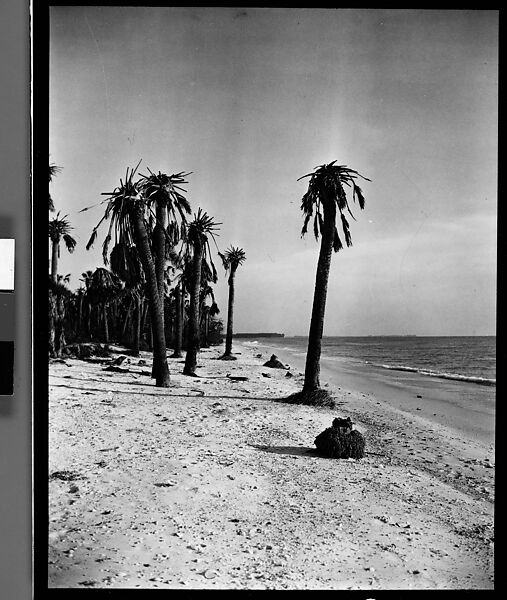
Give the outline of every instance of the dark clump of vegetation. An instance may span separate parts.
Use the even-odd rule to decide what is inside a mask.
[[[331,394],[326,390],[318,389],[311,391],[300,391],[293,394],[286,398],[285,402],[296,404],[334,408],[336,407],[336,402]]]
[[[287,367],[280,361],[279,361],[277,356],[274,354],[272,354],[269,360],[263,364],[263,366],[273,368],[285,369],[286,371]]]
[[[317,436],[314,442],[319,452],[326,456],[334,458],[350,458],[359,459],[364,457],[365,449],[365,439],[359,431],[352,429],[352,424],[349,419],[334,419],[332,427],[326,429]]]

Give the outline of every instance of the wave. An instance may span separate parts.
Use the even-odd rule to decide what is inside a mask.
[[[496,379],[473,376],[469,376],[451,373],[434,371],[426,369],[421,369],[413,367],[403,366],[397,366],[384,364],[370,363],[369,361],[365,361],[367,364],[389,370],[393,370],[418,373],[427,376],[445,379],[461,381],[488,386],[496,386]]]

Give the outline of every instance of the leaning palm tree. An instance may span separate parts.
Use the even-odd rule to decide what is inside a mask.
[[[224,254],[219,254],[222,260],[223,265],[225,269],[229,274],[228,283],[229,289],[227,325],[225,351],[221,359],[226,360],[236,360],[232,353],[233,321],[235,286],[235,277],[237,269],[247,258],[243,249],[231,246]]]
[[[315,287],[306,361],[304,386],[302,392],[290,396],[292,402],[334,404],[328,393],[320,388],[320,358],[327,290],[332,254],[344,248],[337,226],[337,218],[339,213],[343,238],[349,248],[352,243],[346,212],[355,220],[348,202],[345,186],[351,189],[353,202],[357,199],[360,209],[364,209],[365,201],[362,190],[356,183],[357,177],[371,181],[354,170],[338,165],[334,162],[316,167],[313,173],[305,175],[297,180],[310,177],[308,188],[302,199],[301,208],[304,215],[304,222],[301,234],[302,238],[306,233],[310,219],[314,217],[313,228],[316,241],[321,235],[321,242],[315,282]]]
[[[112,192],[104,193],[107,204],[104,215],[92,232],[91,236],[86,248],[90,249],[97,237],[97,231],[103,221],[109,220],[109,229],[103,244],[103,254],[104,264],[108,263],[108,249],[114,232],[116,243],[129,247],[136,246],[143,269],[146,281],[146,288],[153,327],[153,361],[156,366],[155,378],[157,387],[168,387],[170,383],[170,376],[167,361],[165,339],[162,314],[163,306],[160,301],[154,261],[148,233],[146,214],[146,201],[141,192],[139,185],[133,179],[139,165],[134,169],[127,169],[125,181],[120,180],[120,185]]]
[[[50,220],[49,225],[48,232],[52,247],[51,272],[51,277],[56,283],[57,279],[58,260],[60,256],[60,244],[62,239],[67,249],[71,254],[73,252],[77,244],[76,240],[70,235],[70,231],[73,229],[67,220],[67,215],[60,217],[60,213],[58,212],[56,217]]]
[[[211,259],[211,254],[209,244],[209,237],[215,238],[219,223],[215,223],[212,218],[199,208],[192,221],[188,226],[185,248],[185,254],[191,255],[192,265],[192,273],[188,330],[187,350],[183,374],[192,376],[196,376],[195,370],[197,365],[197,353],[199,349],[200,335],[200,321],[199,312],[201,281],[201,276],[203,261],[209,259],[209,265],[213,274],[213,278],[216,279],[216,270]]]

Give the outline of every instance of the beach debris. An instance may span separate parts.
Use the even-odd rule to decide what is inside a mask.
[[[107,344],[89,343],[76,343],[67,345],[63,350],[64,354],[81,359],[86,359],[94,356],[103,357],[108,357],[112,354],[110,348]]]
[[[51,480],[59,479],[65,481],[72,481],[76,480],[85,479],[85,477],[78,472],[74,471],[66,470],[56,471],[52,473],[49,478]]]
[[[218,358],[218,360],[232,361],[236,361],[237,359],[237,357],[230,354],[225,354]]]
[[[286,373],[285,377],[290,378],[294,376],[290,371],[286,371],[288,372]]]
[[[260,353],[258,354],[256,354],[255,357],[258,358],[262,358],[262,354]]]
[[[116,365],[121,365],[127,358],[128,357],[124,355],[120,355],[120,356],[116,358],[111,361],[111,364]],[[130,362],[130,361],[131,360],[127,361]]]
[[[233,381],[246,381],[250,378],[243,376],[235,376],[227,375],[227,378]]]
[[[345,418],[339,417],[333,420],[332,427],[326,429],[317,436],[314,442],[319,452],[327,456],[335,458],[354,459],[364,458],[365,442],[364,438],[360,432],[352,429],[353,424],[350,417]]]
[[[172,487],[177,485],[177,482],[169,480],[167,482],[163,482],[155,483],[153,484],[157,487]]]
[[[146,360],[142,359],[140,359],[137,364],[141,366],[146,365]]]
[[[128,373],[130,372],[128,368],[125,368],[113,365],[110,365],[105,368],[101,370],[105,371],[122,373]]]
[[[270,359],[262,365],[271,368],[277,368],[287,370],[287,368],[284,364],[279,361],[277,356],[274,354],[272,354]]]
[[[271,378],[271,375],[267,373],[261,372],[263,373],[261,373],[263,377],[270,378]]]

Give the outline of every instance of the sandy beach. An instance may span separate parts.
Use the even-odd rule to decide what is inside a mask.
[[[199,356],[198,379],[181,375],[182,360],[170,360],[172,386],[167,390],[155,388],[149,375],[150,353],[123,361],[126,372],[106,372],[107,364],[122,353],[120,348],[104,362],[69,359],[50,363],[50,460],[49,587],[229,589],[493,589],[494,456],[492,438],[485,440],[483,418],[480,428],[453,428],[453,402],[443,411],[437,395],[446,393],[448,382],[427,382],[425,393],[433,398],[428,411],[424,398],[413,397],[401,378],[389,397],[383,384],[344,368],[341,386],[328,382],[340,405],[335,410],[294,405],[278,401],[301,387],[302,371],[292,355],[289,372],[262,366],[274,349],[240,342],[235,342],[236,362],[218,361],[222,348],[203,349]],[[313,440],[337,416],[350,416],[366,439],[366,456],[360,460],[327,459],[317,455]],[[322,385],[327,381],[325,363],[322,370]],[[288,358],[282,350],[275,351],[284,362]]]

